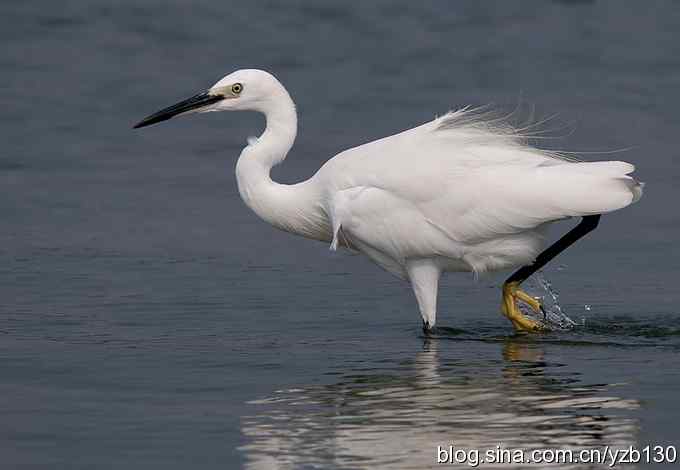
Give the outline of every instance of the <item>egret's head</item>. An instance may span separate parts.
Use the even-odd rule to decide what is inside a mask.
[[[161,110],[148,116],[134,126],[134,128],[144,127],[167,120],[178,115],[200,112],[227,111],[236,110],[250,110],[261,111],[269,100],[284,89],[275,77],[267,72],[255,69],[245,69],[236,71],[226,76],[208,89],[176,104]]]

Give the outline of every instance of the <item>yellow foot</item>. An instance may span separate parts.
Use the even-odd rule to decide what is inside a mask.
[[[515,282],[503,284],[503,295],[501,308],[504,315],[510,320],[517,331],[529,331],[533,332],[545,330],[545,326],[525,316],[518,307],[518,300],[524,303],[537,313],[544,313],[539,301],[519,288],[519,283]]]

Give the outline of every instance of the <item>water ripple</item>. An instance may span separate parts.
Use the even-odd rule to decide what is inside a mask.
[[[632,414],[641,404],[634,398],[618,396],[615,385],[580,383],[577,373],[565,374],[557,373],[561,365],[544,363],[541,350],[525,342],[510,340],[503,343],[501,368],[496,360],[454,364],[439,360],[437,341],[429,341],[410,363],[401,362],[392,374],[386,374],[383,367],[358,371],[350,368],[332,384],[281,390],[268,397],[248,402],[255,412],[242,418],[242,431],[247,443],[239,448],[245,455],[248,468],[355,468],[358,462],[365,467],[402,469],[435,467],[436,445],[485,450],[500,445],[507,448],[539,449],[548,448],[577,449],[602,446],[604,442],[613,447],[626,447],[637,443],[638,419]]]

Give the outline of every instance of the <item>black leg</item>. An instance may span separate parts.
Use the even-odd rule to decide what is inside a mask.
[[[523,266],[515,272],[506,280],[506,284],[511,283],[515,283],[520,284],[533,274],[544,266],[571,245],[596,228],[599,222],[601,215],[596,215],[584,216],[579,224],[552,245],[538,255],[535,260],[531,265]]]

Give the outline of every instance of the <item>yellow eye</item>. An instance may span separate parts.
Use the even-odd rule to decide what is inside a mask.
[[[236,94],[237,95],[241,93],[243,89],[243,85],[240,83],[236,83],[232,85],[231,88],[232,93]]]

